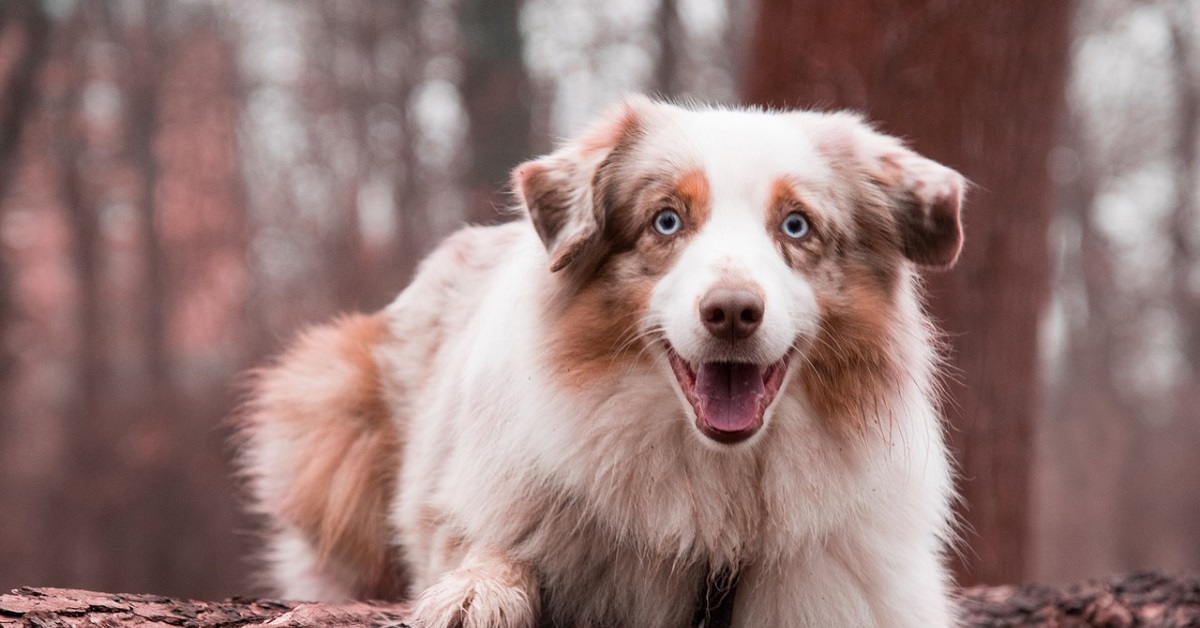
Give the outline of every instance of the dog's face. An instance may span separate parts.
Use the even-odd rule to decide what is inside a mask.
[[[519,166],[513,178],[564,288],[563,302],[553,304],[551,349],[563,374],[576,386],[647,360],[675,384],[685,411],[701,434],[720,444],[745,442],[761,430],[780,391],[796,370],[813,407],[833,415],[852,396],[863,364],[870,367],[893,340],[889,326],[900,282],[909,281],[908,265],[947,267],[956,260],[962,241],[959,214],[963,183],[958,173],[917,155],[848,114],[770,113],[730,110],[689,110],[639,99],[628,102],[599,126],[550,156]]]

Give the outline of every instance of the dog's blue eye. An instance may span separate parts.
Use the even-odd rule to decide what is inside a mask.
[[[808,220],[803,214],[796,212],[792,212],[782,221],[781,230],[787,236],[794,239],[801,239],[809,235],[811,228]]]
[[[657,232],[663,235],[672,235],[678,232],[682,227],[682,220],[678,213],[673,210],[665,209],[657,213],[654,219],[654,227]]]

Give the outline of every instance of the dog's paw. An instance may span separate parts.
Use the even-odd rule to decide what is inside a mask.
[[[490,570],[464,568],[447,574],[421,594],[413,608],[412,616],[408,623],[415,628],[535,628],[538,604],[536,585],[524,574],[505,567],[500,574]]]

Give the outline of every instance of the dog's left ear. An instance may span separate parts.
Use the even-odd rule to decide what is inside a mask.
[[[951,267],[957,260],[962,247],[963,235],[960,212],[966,184],[964,178],[954,170],[922,156],[908,148],[897,138],[874,130],[857,114],[842,112],[811,117],[817,149],[827,158],[834,161],[852,161],[855,172],[864,172],[884,194],[895,221],[903,254],[914,263],[928,267],[943,269]]]
[[[522,164],[513,171],[513,186],[522,200],[531,221],[550,257],[550,271],[556,272],[566,267],[584,252],[590,242],[598,236],[602,217],[591,209],[590,182],[583,181],[574,164],[560,161],[551,156]]]
[[[916,264],[941,269],[951,268],[958,259],[963,241],[961,210],[965,184],[964,179],[958,172],[896,144],[878,156],[878,181],[891,198],[905,256]]]
[[[513,172],[512,183],[550,257],[550,270],[555,273],[573,264],[582,266],[581,259],[601,247],[596,246],[603,232],[606,210],[595,196],[594,185],[598,171],[618,146],[640,133],[643,115],[655,105],[643,96],[628,99],[605,115],[600,122],[550,155],[520,165]]]

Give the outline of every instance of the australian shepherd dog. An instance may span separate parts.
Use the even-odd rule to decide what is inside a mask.
[[[681,107],[634,96],[549,155],[518,166],[511,177],[520,218],[498,226],[465,228],[449,237],[421,265],[411,285],[378,314],[348,316],[307,331],[273,364],[256,372],[240,423],[242,469],[257,509],[268,519],[268,572],[280,596],[325,601],[357,599],[411,600],[411,625],[422,627],[684,627],[724,623],[742,627],[940,627],[957,623],[945,553],[952,537],[953,474],[938,414],[938,338],[922,308],[921,268],[949,268],[960,254],[963,178],[849,113]]]

